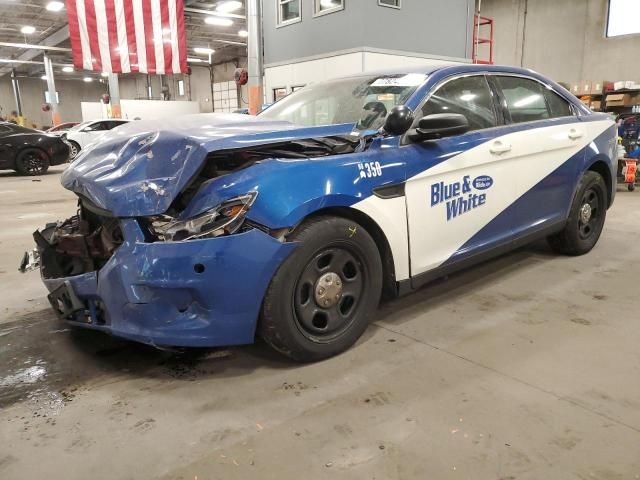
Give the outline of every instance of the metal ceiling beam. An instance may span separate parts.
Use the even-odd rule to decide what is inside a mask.
[[[65,41],[69,38],[69,32],[68,25],[61,28],[40,42],[39,46],[54,47]],[[42,54],[43,50],[28,49],[16,58],[16,60],[20,60],[29,61]],[[0,68],[0,77],[11,71],[11,68]]]
[[[245,20],[247,16],[236,14],[228,13],[224,13],[208,10],[200,9],[189,7],[184,7],[184,11],[190,13],[202,14],[202,15],[219,17],[226,18],[241,19]]]
[[[22,43],[4,42],[0,42],[0,47],[9,47],[25,49],[33,49],[47,51],[67,52],[71,52],[71,48],[67,48],[51,46],[31,44]]]

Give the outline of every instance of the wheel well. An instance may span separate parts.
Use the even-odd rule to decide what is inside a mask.
[[[48,159],[50,158],[49,154],[43,149],[37,146],[24,146],[24,147],[17,151],[15,157],[16,160],[25,150],[37,150],[43,153],[46,157]]]
[[[612,198],[612,177],[610,169],[606,163],[602,160],[598,160],[590,166],[588,170],[595,172],[601,175],[605,181],[607,189],[607,205],[610,207]]]
[[[347,207],[330,207],[313,212],[308,218],[323,215],[330,215],[348,219],[358,223],[371,235],[379,251],[383,268],[383,298],[393,298],[397,296],[397,288],[393,255],[388,241],[382,230],[374,220],[363,212]]]

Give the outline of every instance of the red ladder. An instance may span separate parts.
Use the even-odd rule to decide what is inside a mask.
[[[494,22],[492,18],[475,15],[474,19],[473,40],[473,51],[472,58],[474,64],[493,64],[494,42]],[[489,59],[478,59],[479,47],[487,43],[489,47]]]

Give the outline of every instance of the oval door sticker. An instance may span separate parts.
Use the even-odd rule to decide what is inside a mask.
[[[473,183],[474,188],[478,189],[479,190],[485,190],[489,188],[493,185],[493,178],[487,175],[482,175],[475,178],[472,183]]]

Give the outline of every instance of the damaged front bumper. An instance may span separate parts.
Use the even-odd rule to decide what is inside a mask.
[[[48,298],[58,315],[74,325],[107,332],[117,336],[157,346],[209,347],[253,343],[256,324],[265,291],[277,268],[296,246],[292,243],[283,243],[258,229],[252,229],[232,235],[185,241],[148,243],[137,219],[120,219],[122,242],[108,259],[95,270],[75,275],[52,278],[47,273],[47,248],[39,245],[43,281],[50,293]]]

